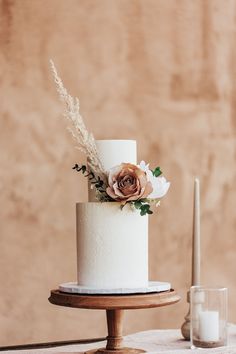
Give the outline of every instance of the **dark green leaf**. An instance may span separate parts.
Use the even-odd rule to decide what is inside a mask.
[[[161,167],[157,167],[153,170],[152,171],[153,175],[156,177],[160,176],[162,173],[161,169],[159,168]]]
[[[148,214],[153,214],[153,213],[150,209],[150,205],[148,204],[142,204],[139,209],[140,209],[140,215],[143,215],[141,216]]]
[[[136,209],[140,209],[142,205],[142,202],[140,201],[136,201],[135,200],[134,205]]]

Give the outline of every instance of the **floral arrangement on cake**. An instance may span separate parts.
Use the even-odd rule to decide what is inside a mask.
[[[138,165],[127,163],[123,163],[110,169],[109,171],[105,171],[99,158],[95,140],[92,133],[88,132],[80,112],[79,100],[70,96],[64,86],[62,81],[59,76],[52,60],[50,62],[57,90],[66,107],[64,116],[70,121],[70,127],[68,128],[77,143],[77,148],[85,154],[87,158],[87,166],[82,164],[75,164],[73,169],[81,173],[90,180],[91,188],[95,188],[97,200],[103,202],[119,202],[122,209],[125,205],[129,203],[131,207],[140,210],[140,215],[152,214],[151,205],[159,206],[160,200],[168,191],[170,184],[162,175],[160,167],[150,169],[148,164],[143,161]]]

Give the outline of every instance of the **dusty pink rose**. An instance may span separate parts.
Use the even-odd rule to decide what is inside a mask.
[[[107,194],[113,199],[121,202],[132,201],[147,197],[153,190],[151,183],[147,179],[146,173],[137,166],[129,163],[123,163],[113,168],[109,171],[108,180],[108,186],[106,190]]]

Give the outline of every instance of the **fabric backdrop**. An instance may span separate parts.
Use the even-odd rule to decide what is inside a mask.
[[[179,328],[187,312],[186,293],[190,285],[193,188],[194,177],[198,175],[201,181],[202,259],[202,282],[209,285],[222,285],[230,288],[230,322],[236,322],[235,244],[236,222],[235,206],[236,190],[235,176],[236,142],[236,42],[236,1],[231,0],[0,0],[0,116],[1,120],[0,139],[0,199],[0,281],[1,285],[0,316],[0,345],[29,342],[102,336],[106,334],[105,312],[61,308],[51,305],[47,300],[50,290],[62,282],[76,280],[75,221],[75,201],[86,201],[86,181],[70,169],[74,163],[83,160],[83,156],[74,148],[74,143],[66,129],[67,124],[62,115],[63,107],[58,98],[49,68],[49,58],[53,59],[64,82],[71,94],[80,98],[82,115],[97,139],[135,139],[138,143],[138,156],[153,166],[160,165],[165,175],[171,182],[170,191],[155,215],[150,217],[150,279],[170,281],[182,296],[182,302],[165,308],[125,312],[125,333],[158,328]]]

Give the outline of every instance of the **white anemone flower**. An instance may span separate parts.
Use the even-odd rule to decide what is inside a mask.
[[[146,172],[147,178],[151,183],[153,188],[153,191],[149,194],[147,198],[150,199],[155,199],[162,198],[167,192],[170,186],[170,182],[167,181],[165,177],[161,176],[157,177],[154,176],[152,172],[149,168],[149,164],[147,164],[143,161],[141,161],[139,166],[142,170]]]

